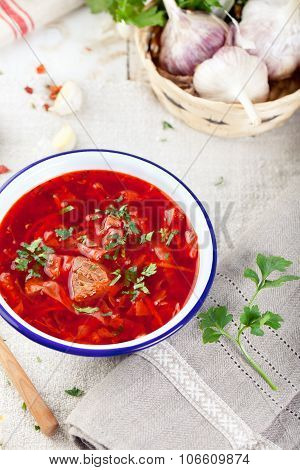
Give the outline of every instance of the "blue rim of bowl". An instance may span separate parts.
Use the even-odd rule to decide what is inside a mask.
[[[213,252],[213,257],[211,271],[208,281],[202,294],[194,306],[179,323],[157,337],[146,341],[138,345],[129,346],[125,348],[119,348],[118,345],[113,349],[108,350],[94,349],[92,344],[90,349],[81,349],[79,343],[73,343],[69,345],[60,344],[55,341],[44,337],[32,331],[20,323],[0,304],[0,315],[14,328],[19,332],[31,340],[44,346],[58,351],[78,356],[101,357],[113,356],[123,354],[128,354],[145,349],[158,343],[170,336],[187,324],[193,318],[200,308],[205,300],[211,288],[215,276],[217,261],[217,246],[216,239],[213,227],[209,217],[204,207],[194,193],[190,190],[188,186],[172,173],[158,164],[141,157],[121,151],[105,149],[81,149],[76,151],[64,152],[45,157],[23,168],[6,181],[0,188],[0,195],[8,185],[9,185],[20,175],[35,166],[48,160],[71,154],[76,154],[90,152],[106,153],[123,155],[140,160],[160,169],[172,177],[189,192],[200,208],[206,220],[209,229],[212,242]]]

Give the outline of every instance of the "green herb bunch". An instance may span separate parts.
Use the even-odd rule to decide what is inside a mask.
[[[92,13],[106,12],[110,13],[116,22],[123,22],[134,25],[138,27],[153,26],[164,26],[167,19],[166,11],[162,1],[158,0],[153,6],[147,7],[146,4],[146,0],[86,0],[87,5],[90,7]],[[222,7],[218,0],[177,0],[178,5],[183,9],[198,10],[209,12],[215,7],[223,8]]]
[[[279,287],[290,281],[300,280],[299,276],[285,274],[274,279],[270,279],[270,275],[275,272],[284,272],[293,263],[281,257],[258,254],[256,260],[258,268],[259,274],[252,269],[248,268],[244,270],[244,277],[251,280],[256,286],[252,297],[248,304],[244,307],[243,311],[240,315],[238,328],[235,334],[229,332],[228,325],[233,321],[233,315],[229,313],[226,306],[212,307],[205,312],[199,314],[197,318],[199,319],[199,327],[202,332],[203,343],[215,343],[223,336],[232,342],[237,346],[248,362],[273,390],[277,390],[276,386],[257,363],[255,362],[245,349],[242,341],[244,331],[249,330],[254,336],[263,336],[265,333],[264,328],[268,327],[278,331],[284,319],[279,315],[270,311],[262,313],[259,308],[254,302],[261,291],[265,289]]]

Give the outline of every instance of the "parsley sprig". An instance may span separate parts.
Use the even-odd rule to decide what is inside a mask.
[[[300,276],[290,275],[279,276],[273,280],[268,277],[275,272],[285,272],[292,262],[281,257],[275,256],[266,256],[262,254],[258,254],[256,260],[259,273],[250,268],[245,269],[244,273],[244,277],[249,279],[255,284],[256,288],[252,297],[249,302],[244,308],[240,316],[238,328],[236,334],[232,335],[228,330],[228,325],[233,321],[233,315],[229,313],[226,306],[212,307],[205,312],[198,314],[199,323],[199,327],[202,332],[202,339],[204,344],[209,343],[215,343],[223,336],[234,343],[240,350],[248,362],[260,375],[271,388],[273,390],[277,390],[276,386],[257,363],[251,357],[246,350],[242,342],[243,333],[247,330],[252,334],[256,336],[263,336],[265,333],[264,328],[268,327],[276,330],[280,328],[283,318],[279,315],[270,311],[262,313],[257,305],[252,304],[262,290],[273,287],[279,287],[290,281],[300,280]]]

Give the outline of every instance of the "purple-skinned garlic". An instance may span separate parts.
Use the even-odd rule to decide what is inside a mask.
[[[256,55],[264,60],[268,68],[269,77],[274,80],[284,79],[290,76],[300,64],[300,0],[249,0],[243,10],[242,19],[240,26],[240,35],[236,36],[235,44],[248,50],[251,54]],[[245,47],[245,40],[254,43],[254,47]]]
[[[267,100],[269,93],[268,74],[266,65],[256,57],[249,54],[243,49],[233,46],[224,46],[210,59],[204,62],[196,68],[193,81],[195,89],[201,97],[221,102],[229,103],[240,102],[243,106],[251,121],[255,125],[259,125],[261,120],[256,111],[253,103],[263,102]]]
[[[193,75],[196,66],[213,56],[217,50],[224,45],[228,31],[228,25],[222,20],[213,15],[201,12],[193,12],[180,9],[174,0],[163,0],[169,18],[161,36],[161,43],[159,59],[159,63],[162,68],[175,75]]]

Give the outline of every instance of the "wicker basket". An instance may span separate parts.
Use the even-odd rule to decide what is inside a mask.
[[[158,47],[158,39],[153,47],[152,41],[156,33],[153,28],[136,29],[136,42],[139,53],[147,72],[153,90],[161,103],[171,114],[185,122],[189,126],[199,131],[223,137],[237,137],[258,135],[281,125],[290,118],[300,106],[300,81],[298,75],[292,79],[279,82],[271,88],[271,100],[264,103],[255,104],[256,111],[263,121],[255,127],[250,121],[243,108],[240,104],[230,104],[208,100],[195,95],[192,85],[192,79],[188,80],[184,77],[176,77],[170,76],[157,68],[154,57]]]

